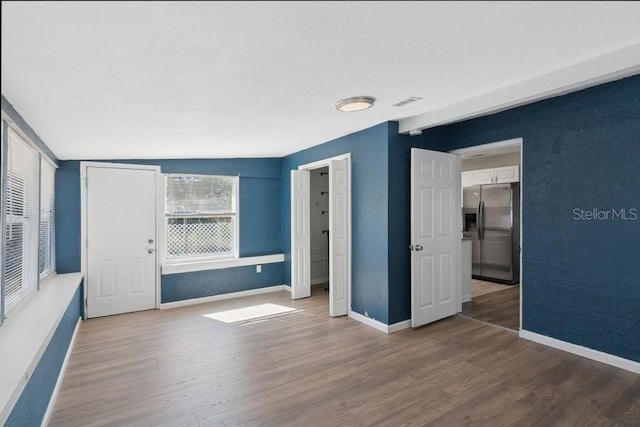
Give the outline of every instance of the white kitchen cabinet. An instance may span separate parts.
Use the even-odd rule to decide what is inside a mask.
[[[462,186],[464,187],[474,185],[479,185],[503,183],[519,182],[519,166],[516,165],[510,166],[495,168],[475,170],[462,173]],[[469,179],[469,175],[465,176],[464,174],[471,174]]]
[[[516,164],[516,166],[512,166],[496,168],[494,173],[495,179],[495,183],[504,183],[519,182],[519,168]]]
[[[461,177],[462,187],[466,187],[474,185],[473,184],[473,176],[472,171],[466,171],[468,172],[463,172],[461,173]]]
[[[494,183],[494,169],[483,169],[477,170],[472,171],[472,185],[479,185],[490,184]]]

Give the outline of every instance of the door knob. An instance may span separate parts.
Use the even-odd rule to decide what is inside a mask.
[[[423,250],[423,246],[419,245],[415,245],[415,249],[416,251],[420,251]]]
[[[151,254],[155,251],[154,250],[153,248],[148,248],[148,253]]]
[[[148,242],[149,244],[153,244],[154,242],[154,240],[153,239],[149,239]]]

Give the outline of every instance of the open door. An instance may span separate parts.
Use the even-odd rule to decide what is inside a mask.
[[[330,196],[329,223],[330,234],[329,239],[329,256],[330,304],[329,309],[331,317],[348,315],[348,295],[349,279],[348,246],[348,190],[347,160],[331,160],[329,167],[329,192]]]
[[[291,215],[291,254],[292,258],[291,267],[291,295],[292,299],[309,298],[311,294],[310,265],[311,267],[310,250],[310,172],[307,170],[291,170],[291,190],[292,194]]]
[[[460,249],[461,231],[458,224],[460,197],[460,169],[458,157],[452,154],[412,148],[411,153],[411,281],[412,327],[417,327],[455,314],[460,304]]]

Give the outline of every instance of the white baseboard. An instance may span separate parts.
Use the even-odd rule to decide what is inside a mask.
[[[329,278],[317,278],[310,281],[311,285],[323,284],[327,283],[328,279]]]
[[[411,327],[411,319],[406,320],[389,325],[388,326],[388,333],[394,333]]]
[[[82,321],[82,317],[79,317],[77,322],[71,339],[62,365],[53,391],[51,396],[43,418],[42,420],[41,427],[46,427],[49,423],[50,418],[58,396],[62,382],[74,345],[79,328]]]
[[[536,333],[521,329],[519,333],[520,338],[526,339],[532,341],[590,359],[616,367],[640,374],[640,363],[586,347],[560,340]]]
[[[291,286],[289,285],[283,285],[283,290],[284,290],[290,293],[292,292]]]
[[[267,287],[242,291],[204,297],[159,304],[161,309],[169,309],[186,306],[223,300],[261,294],[286,290],[284,285],[278,285]]]
[[[349,317],[364,324],[387,334],[396,332],[406,328],[410,327],[410,320],[407,320],[390,325],[385,324],[381,322],[358,313],[350,310],[348,314]]]
[[[462,298],[462,303],[471,302],[472,300],[471,295],[463,295]]]

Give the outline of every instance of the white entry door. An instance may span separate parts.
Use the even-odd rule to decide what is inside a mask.
[[[459,305],[460,245],[461,234],[458,224],[460,192],[459,160],[456,155],[413,148],[411,154],[411,273],[412,326],[417,327],[455,314]]]
[[[297,299],[310,297],[311,293],[310,254],[310,243],[311,239],[310,232],[310,172],[307,170],[291,170],[291,190],[292,194],[291,213],[291,269],[291,295],[292,299]]]
[[[96,167],[88,166],[86,170],[86,203],[87,317],[96,317],[155,308],[156,294],[156,170],[109,167]]]
[[[329,189],[330,199],[329,216],[330,242],[329,247],[330,307],[330,316],[337,316],[348,315],[348,289],[350,276],[348,258],[348,227],[349,223],[348,210],[348,177],[346,160],[331,160],[329,167]]]

